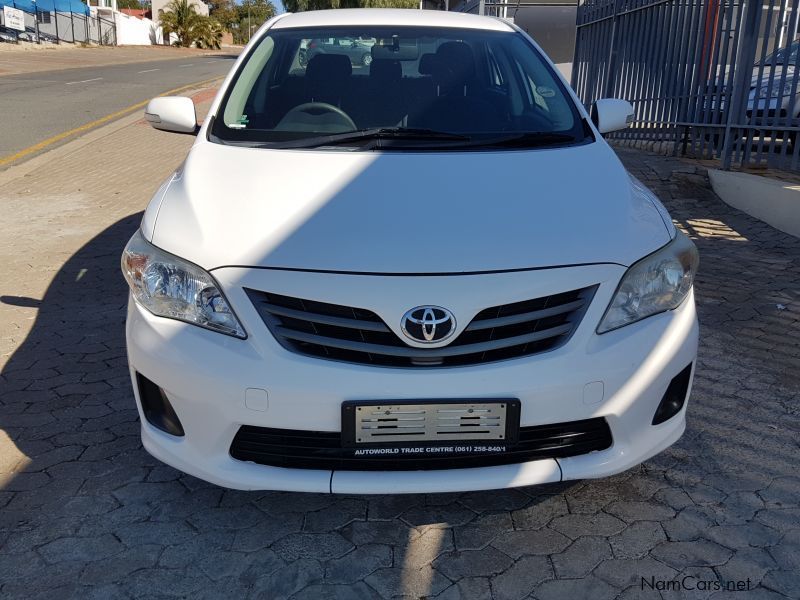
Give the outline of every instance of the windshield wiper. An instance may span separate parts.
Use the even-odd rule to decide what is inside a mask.
[[[272,143],[263,147],[300,148],[313,148],[325,146],[347,145],[355,142],[377,140],[396,140],[401,139],[405,140],[462,141],[470,141],[470,137],[463,135],[421,128],[406,128],[398,127],[388,128],[384,127],[360,130],[336,134]]]
[[[375,128],[328,135],[272,142],[250,142],[242,144],[249,147],[290,149],[295,148],[317,148],[327,146],[345,146],[360,142],[366,143],[356,147],[369,150],[386,148],[430,150],[500,148],[519,149],[562,145],[579,140],[575,135],[553,132],[512,132],[505,134],[484,134],[471,136],[428,129],[395,127],[393,128]]]
[[[505,135],[490,137],[476,138],[467,144],[458,144],[458,147],[515,148],[529,148],[542,147],[563,144],[578,141],[575,135],[552,132],[518,132]]]

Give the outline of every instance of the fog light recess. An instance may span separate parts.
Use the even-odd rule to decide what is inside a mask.
[[[140,400],[146,420],[157,429],[174,436],[184,436],[184,429],[174,409],[167,398],[163,390],[157,385],[137,372],[136,377]]]
[[[691,378],[693,364],[691,363],[672,379],[658,406],[652,421],[652,425],[657,425],[668,420],[680,412],[685,403]]]

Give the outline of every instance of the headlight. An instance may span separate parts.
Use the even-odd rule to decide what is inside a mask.
[[[597,329],[597,333],[601,334],[635,322],[650,316],[676,308],[680,305],[691,289],[699,262],[697,249],[688,237],[678,231],[675,239],[662,248],[631,266],[623,277]]]
[[[158,316],[180,320],[235,337],[246,338],[246,334],[211,275],[196,265],[163,251],[146,241],[138,230],[128,243],[122,255],[122,270],[136,301],[152,313]]]
[[[758,96],[759,99],[772,98],[791,96],[792,94],[792,82],[785,82],[783,86],[780,86],[778,81],[774,81],[772,86],[768,85],[763,86],[759,89]]]

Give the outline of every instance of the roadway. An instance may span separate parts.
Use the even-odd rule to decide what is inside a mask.
[[[0,78],[0,169],[68,140],[80,133],[84,133],[98,120],[121,113],[153,97],[191,84],[225,76],[235,61],[236,55],[221,55],[205,56],[195,55],[174,59],[74,68],[4,76]]]

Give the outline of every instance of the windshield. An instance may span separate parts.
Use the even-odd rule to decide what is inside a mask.
[[[564,86],[534,47],[520,33],[448,28],[359,26],[344,28],[270,30],[251,51],[236,74],[217,112],[209,135],[212,142],[291,148],[349,145],[362,147],[366,138],[388,140],[382,148],[439,146],[479,148],[483,139],[491,146],[514,140],[513,147],[572,144],[591,137]]]
[[[797,64],[798,60],[798,51],[800,48],[800,42],[794,41],[789,47],[781,48],[766,57],[760,64],[767,66],[774,64],[779,65],[789,65],[793,66]]]

